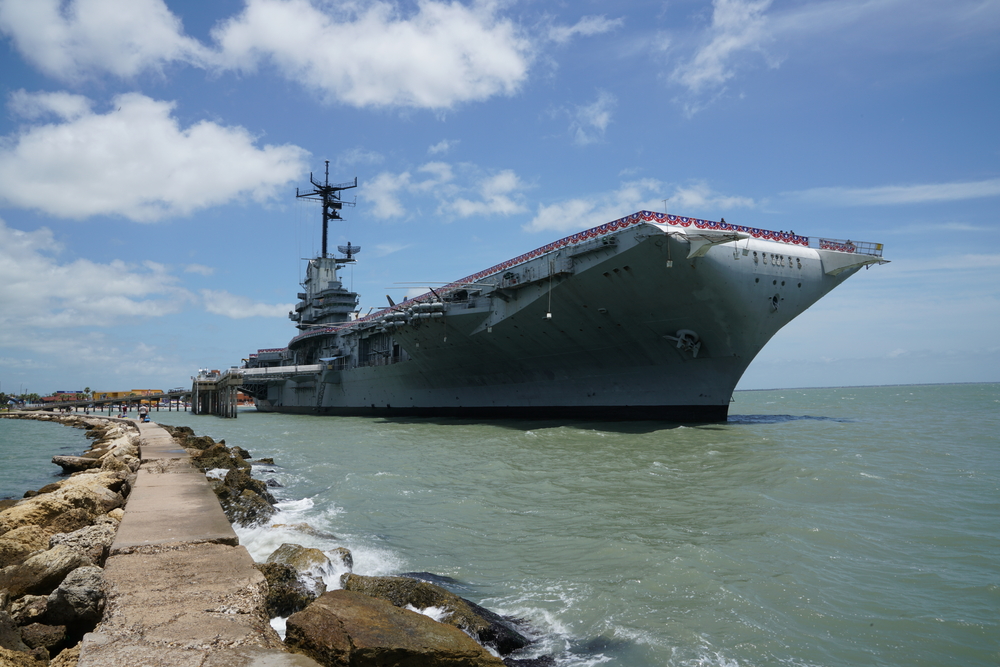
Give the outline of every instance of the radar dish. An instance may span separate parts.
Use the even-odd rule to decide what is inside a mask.
[[[338,245],[338,250],[342,253],[346,254],[349,256],[356,254],[361,251],[361,247],[356,245]]]

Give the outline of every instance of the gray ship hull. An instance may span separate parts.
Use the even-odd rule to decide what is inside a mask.
[[[686,219],[644,213],[627,224],[611,223],[549,246],[363,320],[300,335],[283,351],[283,366],[247,369],[245,382],[256,393],[258,410],[307,414],[474,418],[645,419],[706,422],[725,420],[734,389],[750,362],[778,330],[863,266],[884,261],[879,256],[857,253],[855,246],[824,248],[801,237],[774,240],[727,225],[680,225]],[[301,365],[290,373],[289,363]]]

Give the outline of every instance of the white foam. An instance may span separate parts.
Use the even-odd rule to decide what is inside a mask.
[[[443,622],[449,618],[451,614],[449,610],[443,607],[438,607],[434,606],[423,608],[419,608],[415,607],[411,604],[407,604],[404,608],[421,614],[429,617],[438,622]]]
[[[311,498],[303,498],[296,500],[283,500],[276,503],[275,506],[280,512],[305,512],[314,507],[315,503]]]
[[[205,472],[206,478],[220,480],[225,478],[229,471],[229,469],[225,468],[215,468]]]
[[[276,617],[269,620],[272,628],[276,631],[282,640],[284,640],[286,635],[286,626],[287,618],[283,617]]]

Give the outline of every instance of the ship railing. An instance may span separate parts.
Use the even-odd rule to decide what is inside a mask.
[[[829,239],[825,238],[818,238],[819,249],[832,250],[841,252],[856,253],[879,257],[882,257],[883,249],[883,244],[879,243],[863,242],[848,240]]]

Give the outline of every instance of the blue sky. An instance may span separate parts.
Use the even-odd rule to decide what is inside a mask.
[[[454,280],[566,235],[645,208],[815,236],[882,242],[890,264],[859,273],[779,333],[751,366],[739,388],[1000,380],[1000,4],[997,0],[627,1],[536,2],[529,0],[354,2],[347,0],[0,0],[0,391],[159,388],[187,385],[197,368],[225,368],[261,347],[283,347],[295,332],[288,318],[306,258],[320,250],[319,208],[293,196],[329,159],[332,182],[358,180],[357,203],[331,231],[331,245],[351,241],[363,250],[344,280],[362,295],[363,313],[429,284]]]

